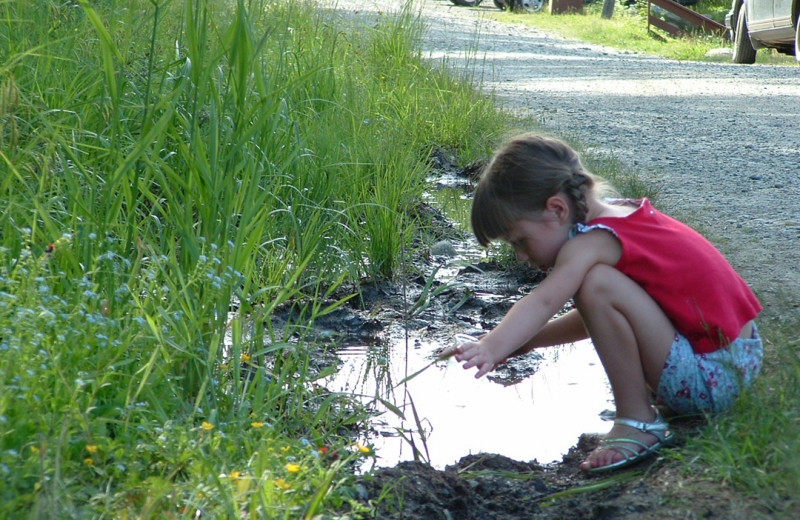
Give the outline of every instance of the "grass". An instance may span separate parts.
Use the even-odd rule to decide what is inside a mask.
[[[397,277],[404,253],[428,224],[415,209],[426,187],[428,153],[436,146],[452,150],[464,164],[483,157],[512,122],[471,87],[476,78],[438,73],[421,59],[419,21],[408,11],[382,17],[365,29],[307,3],[248,0],[79,1],[0,1],[0,289],[0,518],[182,518],[193,517],[310,518],[323,514],[369,517],[369,505],[358,502],[352,466],[373,452],[353,440],[369,413],[350,396],[322,391],[309,359],[317,347],[305,335],[309,323],[349,301],[362,281]],[[752,470],[763,480],[749,489],[766,496],[790,496],[796,452],[786,436],[756,439],[763,456],[751,457],[747,469],[733,463],[754,441],[742,435],[725,435],[727,456],[706,466],[744,487]],[[747,422],[753,406],[764,406],[765,419],[795,427],[797,359],[772,366],[763,384],[763,403],[747,404],[731,420]],[[784,339],[766,330],[779,353],[793,345],[789,328]],[[619,171],[611,163],[591,166],[613,180]],[[298,317],[286,323],[272,318],[287,307]]]
[[[88,2],[20,1],[0,2],[0,180],[0,474],[0,517],[209,517],[310,518],[323,511],[365,509],[355,501],[353,466],[357,459],[372,456],[370,448],[353,444],[368,412],[349,395],[324,393],[317,385],[304,332],[315,319],[347,302],[362,281],[396,277],[400,254],[427,225],[415,209],[426,185],[428,154],[434,145],[457,150],[462,157],[483,153],[506,119],[472,89],[470,77],[452,78],[423,64],[419,49],[420,24],[407,12],[382,19],[368,29],[353,27],[308,3],[202,0]],[[275,309],[289,306],[297,318],[284,326],[273,322]]]
[[[797,491],[800,480],[800,436],[800,399],[796,398],[800,390],[800,359],[798,349],[797,320],[788,322],[776,318],[763,325],[765,341],[765,365],[762,376],[752,390],[729,412],[708,423],[701,435],[691,438],[682,456],[687,464],[687,471],[701,478],[729,483],[755,500],[770,516],[780,518],[794,518],[800,507]]]
[[[634,52],[639,52],[679,60],[712,61],[730,62],[730,54],[708,54],[711,50],[722,49],[732,50],[732,43],[720,37],[701,33],[695,33],[687,37],[676,38],[653,26],[647,28],[647,3],[642,0],[632,6],[627,7],[617,3],[611,19],[603,19],[601,15],[603,1],[597,0],[584,6],[583,14],[566,14],[550,15],[546,8],[537,13],[530,14],[502,12],[498,11],[490,15],[501,21],[512,21],[588,42]],[[723,0],[701,0],[690,8],[722,24],[726,13],[730,10],[730,2]],[[760,49],[756,61],[761,64],[796,65],[794,57],[781,54],[769,49]]]

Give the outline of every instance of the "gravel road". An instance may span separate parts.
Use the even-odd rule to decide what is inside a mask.
[[[616,157],[658,189],[658,204],[666,211],[688,221],[714,241],[757,292],[771,317],[800,316],[800,211],[800,66],[742,65],[676,61],[608,48],[565,38],[517,23],[499,23],[486,18],[498,10],[487,0],[478,8],[457,7],[448,0],[418,0],[412,8],[425,19],[424,54],[447,68],[477,67],[476,78],[482,78],[481,88],[495,94],[501,107],[538,120],[546,133],[578,140],[593,154]],[[401,0],[337,0],[338,8],[363,13],[391,13],[401,8]]]

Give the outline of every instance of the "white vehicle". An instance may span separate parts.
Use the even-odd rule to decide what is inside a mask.
[[[773,48],[782,53],[793,55],[800,61],[800,0],[733,0],[731,9],[725,18],[725,25],[730,32],[733,43],[733,62],[751,64],[756,61],[756,50],[760,48]]]

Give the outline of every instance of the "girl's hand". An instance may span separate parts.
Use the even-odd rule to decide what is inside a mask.
[[[474,341],[469,341],[462,343],[457,347],[455,356],[458,361],[464,361],[463,368],[466,369],[477,367],[478,371],[475,377],[479,378],[493,370],[501,360],[496,360],[492,354],[491,349],[484,343],[479,340]]]

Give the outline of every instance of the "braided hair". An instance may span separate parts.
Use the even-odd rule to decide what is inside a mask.
[[[485,247],[492,241],[506,235],[514,222],[544,209],[547,199],[562,192],[568,199],[571,206],[573,223],[584,223],[588,210],[587,195],[593,191],[597,183],[595,177],[585,169],[577,152],[560,140],[532,134],[515,137],[498,151],[482,172],[472,204],[471,219],[473,231],[480,244]]]

